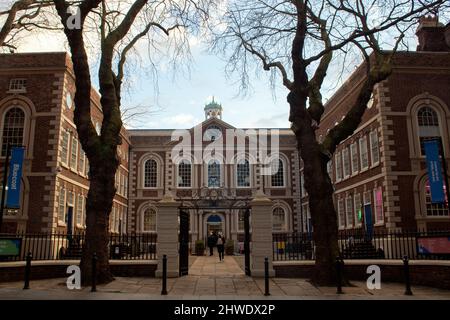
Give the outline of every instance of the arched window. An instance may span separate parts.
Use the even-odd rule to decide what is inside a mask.
[[[147,188],[156,188],[157,186],[157,164],[156,160],[152,159],[150,159],[145,162],[144,167],[144,187]]]
[[[443,186],[443,190],[445,198],[445,203],[432,203],[431,198],[431,193],[430,186],[428,178],[425,183],[425,195],[426,215],[429,216],[447,216],[449,215],[448,206],[448,201],[447,197],[445,183]]]
[[[429,107],[423,107],[419,109],[417,117],[419,128],[419,135],[421,150],[421,154],[423,155],[425,154],[424,149],[424,142],[430,140],[440,138],[441,134],[440,133],[440,128],[438,115],[435,110]]]
[[[156,231],[156,211],[152,208],[148,208],[144,211],[143,218],[143,231],[146,232],[152,232]]]
[[[276,232],[286,231],[286,217],[284,209],[281,207],[275,207],[273,211],[273,231]]]
[[[191,177],[192,167],[190,161],[184,159],[179,163],[178,168],[178,187],[191,187]]]
[[[249,161],[245,159],[244,159],[240,161],[239,161],[236,168],[237,172],[236,171],[237,177],[237,187],[250,187],[250,168]]]
[[[6,157],[6,151],[8,144],[12,147],[17,146],[22,146],[23,144],[24,129],[25,123],[25,114],[21,108],[15,107],[7,111],[5,115],[3,127],[2,138],[2,146],[1,155]]]
[[[278,158],[278,160],[274,160],[272,163],[272,168],[271,185],[274,187],[281,187],[285,186],[284,175],[284,165],[282,160]],[[278,161],[278,165],[277,166],[277,161]]]
[[[208,165],[208,187],[220,187],[221,181],[220,164],[218,160],[211,160]]]

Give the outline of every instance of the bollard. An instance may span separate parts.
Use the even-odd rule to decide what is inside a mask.
[[[165,295],[169,294],[167,292],[167,256],[165,255],[163,255],[163,264],[162,281],[162,288],[161,295]]]
[[[96,283],[97,269],[97,262],[98,258],[95,252],[93,253],[92,262],[92,285],[91,292],[96,292]]]
[[[413,295],[412,291],[411,290],[410,280],[409,267],[409,260],[407,255],[406,254],[403,258],[404,267],[405,283],[405,287],[406,287],[404,295]]]
[[[342,270],[343,262],[342,258],[338,257],[336,259],[336,268],[337,286],[337,294],[343,294],[342,287]]]
[[[268,257],[265,257],[264,261],[265,279],[265,296],[269,296],[270,295],[269,290],[269,264]]]
[[[31,272],[31,266],[32,256],[31,252],[29,252],[26,257],[25,275],[24,287],[23,290],[30,289],[29,285]]]

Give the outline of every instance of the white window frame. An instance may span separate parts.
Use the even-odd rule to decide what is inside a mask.
[[[369,153],[368,149],[367,136],[365,136],[359,139],[360,161],[360,168],[361,172],[367,170],[369,167]],[[368,164],[364,165],[364,156],[365,154],[366,162]],[[365,149],[365,153],[364,151]]]
[[[287,217],[287,213],[286,209],[281,206],[277,206],[272,209],[272,221],[275,210],[281,209],[283,211],[283,215],[284,219],[283,223],[280,229],[274,229],[273,222],[272,223],[272,231],[276,233],[282,233],[287,231],[288,229]]]
[[[69,131],[65,129],[62,130],[61,141],[61,164],[66,167],[69,168],[70,145],[71,143],[71,136]],[[67,139],[66,150],[65,155],[67,156],[63,157],[64,153],[64,149],[65,141],[64,143],[66,137]]]
[[[145,189],[154,190],[159,188],[160,184],[160,167],[161,165],[157,158],[152,157],[148,157],[150,158],[146,158],[142,163],[142,188]],[[155,161],[156,165],[156,182],[155,186],[146,186],[145,183],[145,177],[146,171],[145,173],[145,168],[147,161]]]
[[[342,154],[342,159],[343,175],[344,179],[350,178],[351,172],[350,155],[348,146],[347,147],[343,149]]]
[[[384,217],[383,198],[383,192],[382,187],[378,187],[373,190],[373,197],[374,203],[373,207],[374,215],[374,225],[383,225],[384,223]],[[380,220],[378,220],[378,207],[379,203],[377,201],[377,196],[376,194],[378,190],[381,190],[381,202],[380,206],[382,214],[382,219]]]
[[[336,182],[337,182],[341,181],[343,177],[343,173],[342,162],[341,152],[337,152],[335,155],[335,170]]]
[[[27,91],[27,79],[25,78],[14,78],[10,80],[9,84],[9,88],[8,92],[11,93],[26,93]]]
[[[85,153],[80,144],[79,146],[79,150],[80,152],[78,162],[78,171],[80,175],[85,176],[86,157]]]
[[[78,141],[76,137],[74,136],[71,137],[70,152],[70,169],[73,171],[77,172],[78,164]]]
[[[58,206],[58,225],[60,226],[64,226],[67,224],[65,223],[66,217],[66,206],[67,208],[66,201],[66,190],[64,187],[60,187],[59,193]],[[62,213],[61,211],[62,209]]]
[[[236,162],[235,169],[235,174],[236,188],[243,189],[248,189],[252,187],[252,167],[250,161],[247,159],[240,159],[240,160]],[[238,166],[244,162],[245,160],[248,164],[249,171],[248,172],[249,185],[247,186],[241,186],[239,185],[238,174]]]
[[[180,161],[180,163],[176,165],[176,174],[177,180],[176,182],[177,188],[182,189],[191,189],[193,184],[194,170],[193,170],[194,168],[191,160],[185,159],[181,160],[183,161],[187,161],[189,163],[190,167],[190,182],[189,186],[180,186],[179,177],[180,177],[179,166],[181,163]]]
[[[370,142],[371,164],[372,167],[379,165],[380,161],[379,142],[378,134],[377,130],[374,130],[370,132],[369,138]],[[376,154],[378,159],[375,162],[374,156],[375,158],[374,147],[375,145],[376,147]]]
[[[157,219],[157,212],[155,208],[151,207],[146,207],[142,212],[141,216],[142,220],[141,225],[141,229],[143,233],[156,233]],[[155,213],[155,230],[145,230],[145,212],[148,210],[153,210]]]
[[[358,212],[360,209],[363,210],[362,206],[361,195],[360,193],[355,193],[353,198],[354,204],[353,202],[354,210],[354,215],[355,227],[360,227],[362,224],[360,220],[359,222],[358,216]],[[357,200],[358,198],[358,202]]]
[[[350,153],[351,165],[351,169],[352,175],[354,175],[358,174],[359,170],[359,166],[358,147],[358,143],[355,142],[350,145]],[[355,162],[356,159],[356,164]]]
[[[345,205],[344,198],[340,198],[337,202],[338,202],[337,204],[338,222],[338,228],[341,229],[345,229],[346,222],[345,219],[345,214],[346,216],[345,209]]]
[[[83,195],[79,194],[77,195],[76,212],[76,226],[80,228],[83,227]]]
[[[216,159],[210,159],[205,166],[205,177],[206,179],[205,183],[208,188],[219,188],[225,185],[224,177],[225,175],[224,174],[225,166],[222,164],[220,160]],[[219,186],[210,186],[209,183],[209,166],[214,162],[218,163],[219,167]]]
[[[352,228],[353,226],[353,217],[354,213],[353,206],[353,197],[350,195],[348,195],[345,200],[345,204],[346,222],[346,227],[348,228]],[[350,206],[351,208],[348,207]]]
[[[281,189],[286,188],[287,184],[287,162],[283,159],[280,157],[277,158],[275,158],[271,161],[280,161],[282,164],[283,173],[282,171],[283,184],[278,186],[273,185],[273,180],[272,178],[274,174],[273,174],[269,176],[270,182],[269,180],[271,188],[275,188]],[[279,167],[278,170],[280,169]],[[276,172],[275,174],[277,174]]]

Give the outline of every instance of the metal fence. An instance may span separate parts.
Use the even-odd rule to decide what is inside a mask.
[[[57,260],[80,259],[85,241],[85,234],[47,233],[36,233],[30,234],[0,234],[0,261],[24,261],[29,251],[33,256],[33,260]],[[110,259],[117,260],[154,260],[157,258],[156,251],[157,234],[135,234],[113,235],[109,236],[108,248]]]
[[[450,230],[440,231],[418,231],[420,230],[396,232],[378,231],[368,233],[364,230],[344,230],[339,232],[338,239],[340,254],[344,259],[401,259],[406,255],[411,259],[450,260]],[[274,261],[296,260],[315,260],[314,242],[312,233],[295,233],[291,234],[273,234],[273,257]]]

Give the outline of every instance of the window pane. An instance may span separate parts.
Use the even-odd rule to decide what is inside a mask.
[[[17,146],[23,146],[23,138],[25,119],[25,115],[23,111],[19,108],[12,108],[6,113],[4,121],[3,133],[2,138],[2,156],[6,156],[6,151],[8,144],[12,147]]]
[[[346,177],[350,176],[350,165],[349,152],[348,148],[345,148],[343,151],[343,163],[344,177]]]
[[[220,163],[216,160],[212,160],[208,165],[208,187],[220,187],[221,182],[220,180],[221,176],[220,171]]]
[[[143,220],[143,225],[144,231],[156,231],[156,213],[154,209],[153,209],[150,208],[145,210]]]
[[[240,187],[249,187],[250,185],[250,168],[248,160],[244,160],[237,164],[237,186]]]
[[[353,225],[353,200],[351,196],[350,196],[346,198],[346,210],[347,226],[350,227]]]
[[[278,207],[273,210],[273,231],[285,231],[286,229],[285,212],[283,208]]]
[[[156,188],[157,186],[157,163],[155,160],[151,159],[145,162],[144,175],[144,187],[149,188]]]
[[[273,173],[271,177],[271,185],[275,187],[283,187],[284,185],[284,166],[283,162],[279,159],[278,160],[278,169],[276,163],[277,159],[272,162],[272,173]]]
[[[178,167],[178,186],[181,187],[191,187],[191,163],[187,160],[182,160]]]
[[[371,157],[372,165],[377,164],[379,161],[379,148],[378,135],[376,131],[372,131],[370,134],[371,153]]]
[[[357,143],[353,143],[351,146],[351,157],[352,173],[354,174],[358,172],[359,170],[359,163],[358,154],[357,149],[358,151],[358,147]]]
[[[426,210],[427,216],[447,216],[449,215],[448,206],[448,202],[445,183],[443,187],[445,198],[445,203],[432,203],[431,196],[431,192],[429,183],[428,178],[425,184]]]

